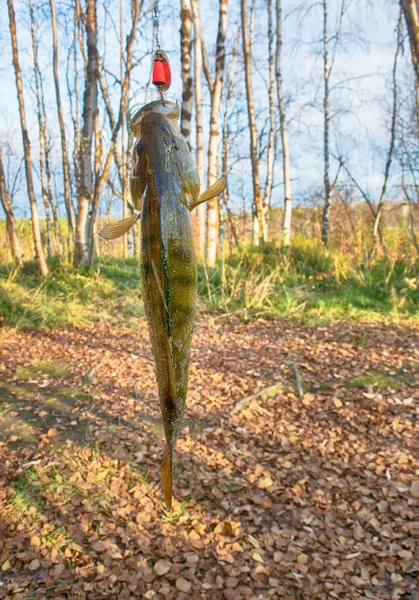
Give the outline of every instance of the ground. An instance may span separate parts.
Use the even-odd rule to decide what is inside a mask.
[[[175,599],[298,599],[361,598],[419,600],[419,531],[418,394],[419,366],[418,330],[411,326],[337,322],[317,327],[300,325],[284,320],[240,321],[226,315],[199,318],[195,335],[185,427],[176,454],[174,512],[165,511],[158,469],[164,450],[151,351],[144,319],[135,331],[96,324],[66,331],[18,331],[4,326],[0,330],[0,599],[125,599],[134,598]],[[265,391],[233,411],[236,403],[266,387]],[[298,394],[295,370],[303,389]]]

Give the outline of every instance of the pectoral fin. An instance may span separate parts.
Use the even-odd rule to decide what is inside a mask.
[[[109,240],[115,239],[125,234],[135,223],[140,217],[141,213],[137,213],[125,219],[106,225],[98,234],[103,238]]]
[[[198,205],[215,197],[222,193],[226,187],[226,180],[222,177],[213,184],[204,192],[200,196],[196,202],[188,206],[190,212],[195,209]]]

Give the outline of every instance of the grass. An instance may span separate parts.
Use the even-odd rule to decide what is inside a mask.
[[[380,320],[414,319],[418,316],[419,300],[418,259],[406,256],[391,260],[382,257],[367,265],[360,263],[346,255],[328,254],[313,242],[297,239],[289,249],[280,249],[268,244],[262,249],[248,247],[222,260],[211,270],[201,263],[198,269],[199,311],[233,312],[243,318],[261,316],[269,318],[286,317],[314,323],[328,321],[338,318]],[[40,277],[36,263],[28,262],[18,272],[7,266],[0,267],[0,312],[6,324],[19,328],[58,328],[93,324],[99,321],[117,326],[123,324],[133,327],[144,314],[142,299],[139,263],[137,257],[128,259],[100,257],[95,269],[76,269],[53,260],[50,264],[50,273],[45,280]]]
[[[16,479],[13,492],[8,501],[8,507],[13,507],[19,517],[22,518],[29,512],[31,512],[31,518],[33,521],[39,519],[39,513],[42,512],[45,505],[45,500],[41,494],[39,486],[40,476],[38,472],[32,467],[31,467]]]

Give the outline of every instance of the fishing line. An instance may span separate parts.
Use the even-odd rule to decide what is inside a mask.
[[[164,94],[169,88],[171,84],[171,71],[169,61],[166,53],[162,50],[160,42],[160,13],[159,0],[153,0],[153,29],[156,49],[153,56],[152,75],[152,82],[156,87],[160,95],[162,101],[164,104]]]
[[[160,42],[160,28],[159,7],[159,0],[154,0],[153,4],[154,20],[154,32],[155,38],[156,50],[158,53],[161,49]]]

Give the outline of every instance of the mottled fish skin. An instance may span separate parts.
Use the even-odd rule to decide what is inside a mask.
[[[197,285],[197,270],[191,219],[188,205],[196,201],[199,195],[199,177],[187,145],[177,126],[179,106],[169,103],[154,102],[147,105],[134,117],[131,126],[138,139],[134,150],[131,192],[135,206],[139,208],[143,192],[141,222],[141,270],[145,310],[147,318],[155,361],[160,403],[167,446],[167,467],[170,472],[170,482],[164,482],[166,504],[171,505],[171,485],[172,453],[181,431],[188,385],[190,351],[194,320],[194,310]],[[163,481],[166,475],[162,469]]]
[[[156,368],[157,380],[167,448],[161,469],[166,504],[170,509],[172,502],[172,483],[173,451],[181,431],[188,384],[189,364],[197,280],[197,271],[190,211],[224,191],[227,182],[222,177],[201,194],[198,173],[193,159],[186,142],[179,130],[178,123],[180,112],[179,105],[163,101],[148,103],[134,115],[130,123],[131,130],[137,141],[134,148],[130,191],[135,209],[142,212],[113,223],[108,223],[99,234],[105,239],[112,240],[125,234],[136,222],[141,214],[141,269],[145,310],[148,322]]]

